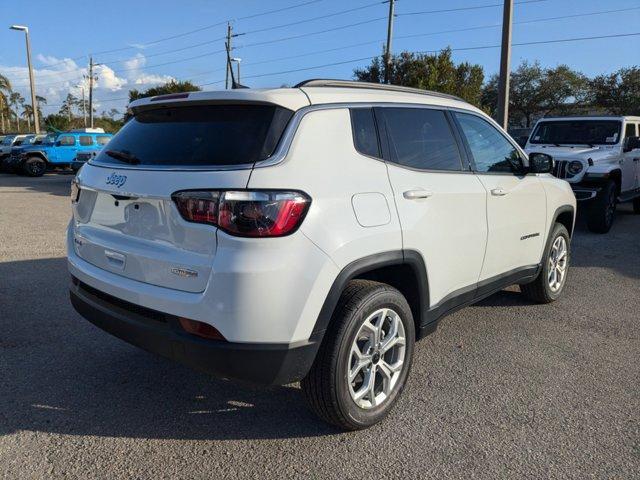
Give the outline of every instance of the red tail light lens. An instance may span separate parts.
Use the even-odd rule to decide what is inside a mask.
[[[242,190],[244,191],[188,191],[178,192],[172,197],[180,213],[185,220],[192,222],[214,225],[232,235],[247,237],[273,237],[284,236],[294,232],[302,222],[307,212],[311,200],[305,193],[290,191]]]
[[[216,340],[225,340],[221,333],[214,327],[206,323],[192,320],[180,317],[179,322],[182,328],[187,332],[191,334],[199,336],[205,338]]]

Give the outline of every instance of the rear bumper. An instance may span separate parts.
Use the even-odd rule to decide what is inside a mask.
[[[187,333],[179,326],[177,317],[129,303],[98,291],[79,281],[74,276],[70,288],[71,302],[78,313],[93,324],[119,338],[148,351],[179,362],[197,370],[219,377],[261,384],[274,384],[281,385],[301,380],[308,372],[314,360],[319,347],[319,341],[310,340],[296,344],[271,344],[237,343],[205,339]]]

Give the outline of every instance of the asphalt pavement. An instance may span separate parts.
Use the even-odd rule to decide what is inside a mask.
[[[306,409],[298,386],[259,388],[214,379],[135,348],[97,329],[76,314],[68,301],[64,233],[70,215],[69,186],[71,175],[53,174],[33,179],[0,173],[0,477],[13,479],[48,478],[368,478],[640,478],[640,217],[627,205],[621,206],[614,229],[606,236],[589,233],[580,217],[573,242],[573,260],[564,297],[551,305],[532,305],[512,287],[444,319],[437,332],[417,344],[411,377],[399,404],[385,422],[364,432],[342,433],[322,423]]]

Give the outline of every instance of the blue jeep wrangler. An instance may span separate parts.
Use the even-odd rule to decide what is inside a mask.
[[[51,134],[39,145],[31,145],[12,150],[8,165],[15,171],[21,171],[27,175],[35,177],[42,176],[48,168],[59,167],[68,168],[76,158],[79,153],[98,151],[114,136],[105,132],[101,129],[81,129],[57,134]]]

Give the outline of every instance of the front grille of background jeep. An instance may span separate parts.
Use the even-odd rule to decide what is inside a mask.
[[[569,162],[565,160],[556,160],[555,163],[552,174],[556,177],[559,178],[563,179],[568,177],[567,168]]]

